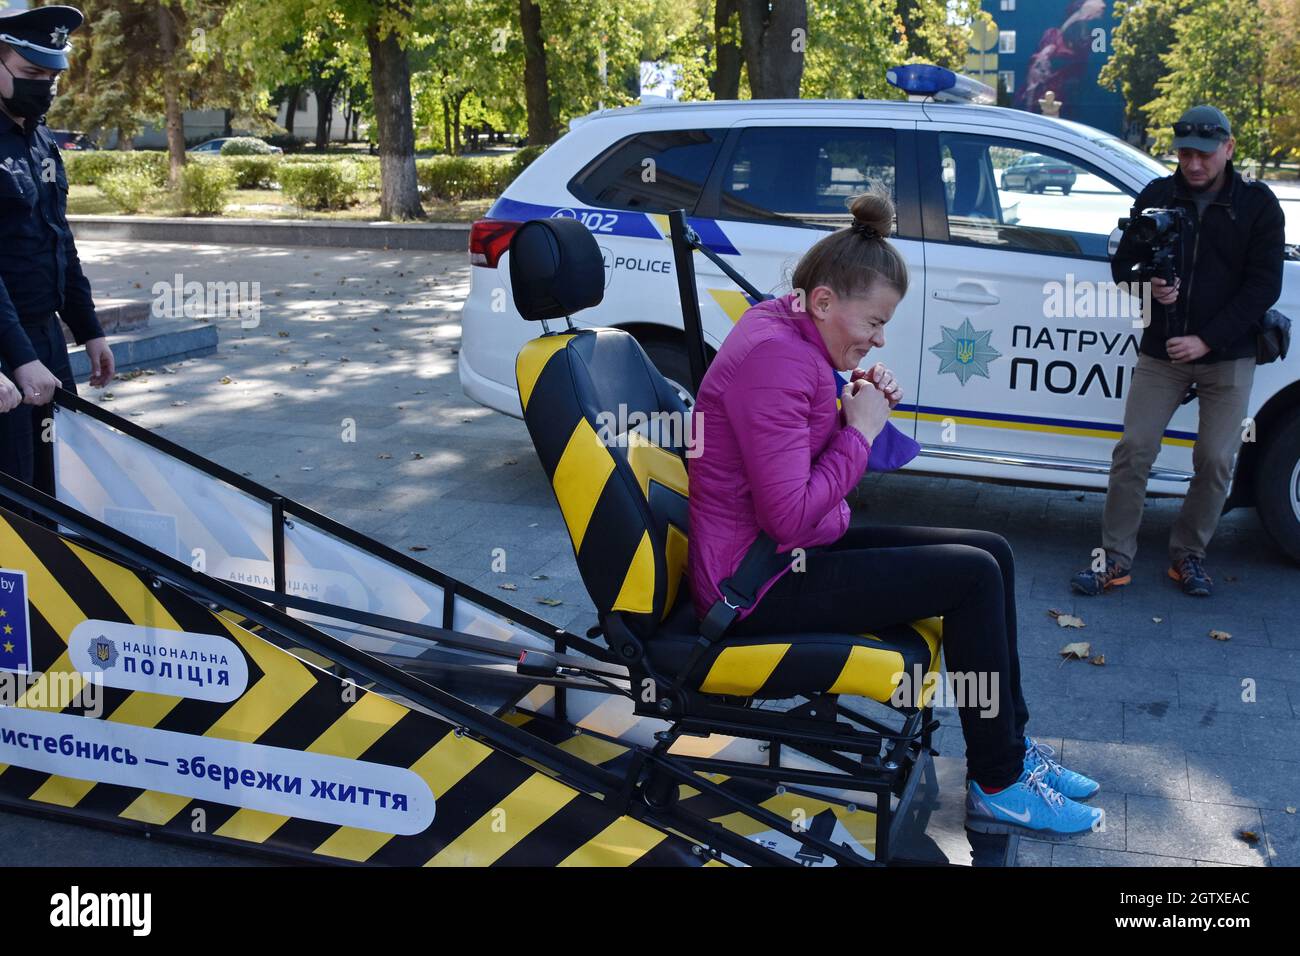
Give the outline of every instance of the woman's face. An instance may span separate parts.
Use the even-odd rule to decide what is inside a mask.
[[[855,297],[838,296],[831,288],[820,286],[814,289],[809,302],[811,315],[814,320],[837,370],[848,371],[858,367],[871,349],[885,347],[884,326],[892,317],[901,297],[893,287],[884,282],[877,282],[866,295]]]

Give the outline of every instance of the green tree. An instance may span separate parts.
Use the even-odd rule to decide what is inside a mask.
[[[1111,54],[1099,74],[1099,85],[1122,94],[1125,101],[1125,119],[1130,139],[1143,146],[1147,140],[1147,106],[1158,96],[1157,82],[1167,73],[1163,58],[1167,55],[1175,39],[1174,22],[1190,5],[1190,0],[1120,0],[1115,4],[1114,17],[1118,21],[1111,34]]]
[[[1266,83],[1275,97],[1276,107],[1271,128],[1273,157],[1279,163],[1284,159],[1300,155],[1300,0],[1260,0],[1268,37],[1268,47],[1266,55]]]
[[[186,159],[182,112],[187,109],[214,108],[227,110],[227,126],[232,114],[252,115],[265,101],[251,73],[214,41],[218,28],[230,5],[229,0],[87,0],[85,35],[79,32],[64,91],[51,114],[52,121],[90,129],[117,129],[120,141],[139,133],[142,119],[161,118],[168,141],[171,182],[176,184]]]
[[[1146,106],[1149,125],[1153,128],[1157,149],[1169,149],[1173,140],[1172,124],[1191,105],[1206,103],[1217,106],[1229,117],[1238,145],[1238,155],[1261,160],[1271,155],[1269,120],[1276,111],[1273,95],[1266,83],[1267,48],[1262,10],[1256,0],[1201,0],[1174,20],[1175,40],[1162,60],[1168,72],[1155,83],[1159,95]]]
[[[357,70],[364,62],[371,92],[370,105],[378,140],[381,179],[380,214],[383,219],[400,220],[424,218],[416,176],[409,51],[417,34],[437,12],[438,3],[412,0],[278,0],[273,4],[258,0],[234,0],[221,30],[226,48],[237,52],[242,61],[253,65],[269,87],[285,82],[289,52],[305,27],[330,23],[331,52],[322,52],[337,67],[347,69],[354,56]]]

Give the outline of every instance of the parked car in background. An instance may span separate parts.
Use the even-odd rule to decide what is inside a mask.
[[[239,139],[247,137],[220,137],[205,141],[187,149],[188,153],[204,155],[220,155],[224,145],[233,139]],[[283,148],[266,143],[266,153],[271,154],[283,154]]]
[[[59,148],[64,151],[83,151],[98,150],[99,148],[87,134],[77,131],[51,129],[50,132],[54,137]]]
[[[1042,193],[1049,187],[1059,188],[1064,195],[1069,195],[1077,177],[1073,166],[1058,159],[1035,153],[1023,154],[1002,172],[1001,187],[1004,191],[1021,190],[1032,193]]]

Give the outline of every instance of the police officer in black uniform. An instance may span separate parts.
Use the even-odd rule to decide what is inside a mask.
[[[45,6],[27,10],[0,12],[0,470],[48,492],[53,493],[52,452],[42,436],[56,387],[75,391],[66,345],[59,323],[60,316],[86,350],[91,369],[90,385],[103,388],[114,376],[115,363],[95,313],[90,285],[83,272],[66,215],[67,177],[55,139],[42,122],[54,96],[58,74],[67,67],[68,36],[84,22],[82,12],[70,6]],[[14,407],[12,388],[19,390],[22,404]]]

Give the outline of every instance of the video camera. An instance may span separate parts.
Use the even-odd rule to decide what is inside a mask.
[[[1130,240],[1141,248],[1143,254],[1138,269],[1138,279],[1143,282],[1158,277],[1171,285],[1177,277],[1177,267],[1181,260],[1182,240],[1187,220],[1187,211],[1179,208],[1147,208],[1136,217],[1119,219],[1119,226]]]

